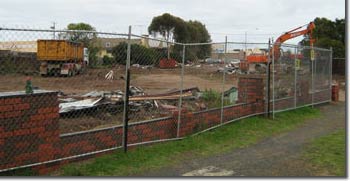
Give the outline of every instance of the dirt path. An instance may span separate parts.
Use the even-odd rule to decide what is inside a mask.
[[[300,157],[302,152],[309,142],[313,139],[330,133],[338,129],[345,127],[345,102],[338,102],[340,103],[320,106],[322,117],[310,120],[300,127],[289,132],[265,139],[254,145],[241,149],[232,150],[231,152],[214,156],[207,158],[202,158],[190,159],[178,165],[148,173],[142,176],[302,176],[327,175],[327,173],[321,173]]]

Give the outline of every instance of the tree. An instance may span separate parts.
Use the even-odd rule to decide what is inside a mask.
[[[97,35],[96,30],[92,25],[85,23],[71,23],[67,25],[67,29],[70,30],[75,30],[77,31],[67,33],[66,38],[70,40],[70,41],[79,42],[83,43],[85,47],[87,47],[89,51],[89,57],[90,65],[95,66],[97,63],[97,58],[98,60],[97,53],[99,52],[100,48],[96,46],[94,42],[96,42],[97,38]],[[89,31],[87,32],[82,32],[84,31]]]
[[[337,39],[341,40],[344,45],[345,45],[345,19],[337,19],[336,18],[335,23],[336,33],[337,31],[336,39]]]
[[[149,27],[148,28],[149,33],[154,34],[158,33],[165,37],[167,42],[168,55],[168,59],[170,59],[170,53],[169,41],[173,40],[174,36],[174,32],[176,28],[178,23],[181,23],[181,19],[173,16],[168,13],[164,13],[163,15],[159,16],[153,18],[151,23]]]
[[[317,47],[327,48],[327,49],[331,47],[333,48],[333,57],[337,57],[341,58],[345,57],[345,20],[343,19],[337,19],[334,21],[332,21],[326,18],[320,18],[316,17],[314,21],[315,24],[315,28],[312,35],[315,40],[314,46]],[[301,43],[303,45],[309,45],[309,40],[305,38],[304,38]]]
[[[158,33],[165,37],[167,41],[171,41],[170,40],[173,36],[173,34],[178,22],[177,17],[175,17],[171,15],[168,13],[164,13],[163,15],[159,16],[153,18],[151,23],[149,27],[148,28],[149,33],[156,34],[154,33]]]
[[[92,31],[93,33],[79,32],[74,32],[68,33],[69,38],[71,41],[75,41],[84,43],[85,46],[89,45],[91,40],[95,38],[96,38],[96,33],[94,33],[97,30],[92,26],[88,24],[84,23],[69,23],[67,27],[68,30],[79,30],[88,31]]]
[[[192,37],[190,40],[190,42],[206,43],[211,42],[211,38],[205,26],[205,25],[198,21],[189,21],[188,24],[190,33],[190,37]],[[204,59],[206,57],[210,56],[211,50],[211,45],[207,44],[208,45],[203,45],[199,46],[197,50],[195,50],[195,53],[196,57],[200,59]]]
[[[207,43],[211,42],[210,36],[204,24],[198,21],[185,21],[178,17],[173,16],[168,13],[166,13],[160,16],[154,17],[148,29],[150,34],[156,34],[158,33],[164,37],[169,41],[175,40],[176,42],[187,43]],[[205,58],[206,56],[210,56],[211,50],[211,45],[202,45],[200,46],[195,46],[187,47],[186,56],[192,58],[190,59]],[[175,45],[173,46],[174,52],[178,53],[182,52],[182,46]],[[168,60],[170,57],[170,48],[168,45]]]

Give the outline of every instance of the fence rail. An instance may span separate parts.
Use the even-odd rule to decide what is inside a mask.
[[[32,167],[44,173],[67,161],[106,152],[124,147],[181,139],[187,136],[204,132],[247,117],[284,111],[331,101],[332,65],[332,50],[282,44],[279,58],[270,54],[271,44],[265,43],[218,42],[192,43],[171,42],[161,39],[132,34],[131,30],[128,34],[88,31],[53,30],[0,28],[0,172],[28,167]],[[249,56],[266,57],[267,62],[246,64]],[[61,42],[78,42],[83,46],[67,46]],[[45,46],[37,44],[37,40],[46,40]],[[42,59],[44,54],[51,58]]]

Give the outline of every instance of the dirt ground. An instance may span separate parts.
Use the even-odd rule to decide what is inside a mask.
[[[92,91],[115,91],[120,90],[124,92],[125,80],[124,81],[125,71],[125,66],[121,66],[112,68],[89,69],[83,74],[72,77],[42,77],[38,75],[31,76],[33,86],[38,88],[47,90],[60,91],[65,94],[74,95],[78,95],[85,94]],[[181,77],[181,68],[169,69],[162,69],[156,68],[146,69],[131,67],[131,85],[142,88],[146,94],[164,93],[170,90],[176,89],[180,89]],[[233,86],[237,86],[237,76],[233,74],[225,76],[225,83],[224,87],[222,86],[223,78],[223,74],[217,72],[218,67],[223,65],[213,64],[215,65],[203,65],[200,67],[190,67],[186,66],[184,70],[183,85],[184,88],[198,87],[202,91],[208,89],[212,89],[218,92],[229,89]],[[104,114],[90,114],[72,118],[60,118],[60,130],[63,133],[94,129],[122,124],[122,120],[121,113],[113,114],[108,113]],[[0,88],[1,92],[12,91],[25,90],[26,80],[28,76],[16,74],[17,75],[0,75]],[[137,121],[156,118],[163,116],[158,112],[144,112],[135,113],[131,121]],[[340,100],[345,101],[345,76],[334,76],[333,78],[339,82],[340,86]],[[113,80],[106,80],[105,76],[111,69],[115,72]]]
[[[151,172],[142,174],[136,176],[251,176],[330,176],[330,174],[315,168],[306,160],[302,156],[303,151],[308,144],[315,138],[328,134],[340,129],[345,128],[345,102],[338,102],[320,106],[322,117],[320,118],[309,120],[305,124],[294,130],[271,137],[258,142],[257,144],[241,149],[235,149],[227,153],[212,156],[208,158],[189,158],[183,163]]]
[[[83,74],[72,77],[42,77],[38,75],[31,76],[33,86],[41,89],[57,91],[61,91],[67,94],[84,94],[93,91],[109,91],[124,90],[125,80],[123,80],[125,76],[125,67],[122,66],[114,69],[107,68],[95,69],[90,69]],[[132,67],[131,70],[131,85],[143,88],[147,94],[160,93],[176,88],[179,89],[181,80],[181,68],[171,69],[165,69],[153,68],[149,70]],[[184,78],[184,88],[197,87],[201,89],[213,89],[221,92],[222,88],[222,73],[216,73],[217,66],[208,66],[210,65],[199,68],[191,67],[185,67]],[[7,75],[0,75],[0,90],[3,92],[12,91],[25,90],[26,80],[28,76],[7,74]],[[228,89],[236,85],[237,82],[234,75],[227,75],[226,78],[227,82],[224,89]],[[105,75],[111,70],[115,71],[114,80],[106,80]]]
[[[92,91],[115,91],[120,90],[124,92],[125,81],[123,77],[125,76],[125,66],[121,66],[111,69],[115,72],[113,80],[106,80],[105,75],[111,70],[110,68],[90,69],[83,74],[72,77],[42,77],[38,75],[31,76],[33,86],[38,88],[47,90],[60,91],[68,95],[78,95],[85,94]],[[171,69],[160,69],[158,68],[146,69],[131,67],[131,86],[136,86],[142,88],[146,94],[164,93],[170,90],[176,89],[180,89],[181,75],[181,68]],[[116,125],[120,125],[123,121],[121,112],[117,113],[111,113],[107,112],[99,113],[95,113],[91,112],[86,114],[77,116],[60,118],[60,129],[61,133],[73,132],[94,129]],[[200,68],[192,67],[185,67],[184,76],[184,82],[183,87],[186,88],[198,87],[200,90],[211,89],[221,92],[223,91],[222,82],[223,82],[222,73],[217,73],[218,65],[204,65]],[[11,91],[25,90],[27,76],[23,75],[2,75],[0,78],[0,90],[4,92]],[[143,111],[131,114],[131,122],[152,119],[163,116],[158,112],[154,110],[149,112]],[[224,87],[225,90],[237,85],[237,80],[234,75],[226,75],[226,83]]]

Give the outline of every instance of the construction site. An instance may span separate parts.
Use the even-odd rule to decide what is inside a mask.
[[[0,117],[4,120],[0,124],[0,138],[10,145],[6,150],[0,150],[7,158],[0,159],[0,170],[4,170],[30,164],[65,158],[108,149],[120,148],[124,125],[127,119],[130,129],[130,144],[141,144],[151,141],[180,138],[245,116],[266,115],[273,117],[274,113],[311,105],[315,105],[339,99],[339,87],[332,78],[332,50],[314,47],[311,34],[315,25],[311,22],[307,26],[294,29],[283,34],[275,41],[255,43],[226,42],[220,43],[176,43],[144,36],[129,34],[116,34],[95,32],[94,45],[99,45],[98,51],[94,51],[83,44],[64,39],[64,36],[52,38],[53,30],[39,30],[2,28],[0,44]],[[33,145],[29,150],[41,150],[37,152],[25,150],[11,152],[16,146],[10,142],[10,137],[16,137],[15,143],[25,140],[28,135],[45,141],[47,148],[40,149],[41,142],[24,141]],[[308,34],[311,44],[306,46],[283,44],[287,40]],[[212,53],[199,57],[193,56],[193,52],[204,46],[209,46]],[[38,160],[28,153],[35,153],[41,154],[49,152],[51,156]],[[57,29],[56,34],[72,33],[89,34],[89,32],[79,31],[71,32]],[[54,149],[59,149],[54,155],[50,152]],[[343,93],[340,99],[345,98]]]

